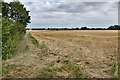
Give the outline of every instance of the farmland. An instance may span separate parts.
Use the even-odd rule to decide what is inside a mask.
[[[18,47],[16,51],[16,55],[13,58],[3,61],[3,77],[77,77],[82,78],[86,77],[88,78],[92,77],[103,78],[107,78],[116,77],[117,75],[117,61],[118,41],[118,31],[116,30],[70,30],[56,31],[42,30],[28,30],[25,36],[22,40],[20,44],[18,44]]]

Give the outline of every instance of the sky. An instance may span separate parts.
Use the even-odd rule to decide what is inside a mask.
[[[24,4],[27,9],[28,10],[30,11],[31,21],[31,23],[26,27],[30,28],[39,27],[43,28],[54,27],[71,27],[69,28],[76,27],[81,27],[85,26],[90,27],[102,27],[100,28],[109,27],[111,25],[119,24],[118,23],[118,5],[117,0],[113,2],[113,0],[106,0],[106,2],[104,2],[105,0],[71,0],[25,0],[18,0],[23,4]],[[11,0],[4,0],[8,2],[13,1]]]

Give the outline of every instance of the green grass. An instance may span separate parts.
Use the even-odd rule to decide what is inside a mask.
[[[3,76],[7,74],[13,70],[17,69],[16,68],[16,65],[14,64],[6,64],[8,65],[3,65],[2,68],[2,74]]]
[[[34,38],[29,32],[29,36],[33,44],[37,46],[38,47],[39,47],[39,43],[36,38]]]
[[[47,46],[44,41],[41,43],[37,42],[39,41],[29,33],[29,37],[31,38],[32,43],[38,47],[39,48],[43,49],[47,49]]]
[[[44,41],[40,44],[40,48],[43,49],[47,49],[47,46]]]
[[[56,73],[54,69],[46,68],[43,69],[43,70],[39,72],[39,76],[37,77],[44,78],[51,78],[55,77],[55,73]]]
[[[111,71],[114,76],[114,77],[118,77],[118,63],[116,62],[114,63],[113,64],[111,70]]]
[[[0,33],[2,33],[2,47],[1,45],[2,49],[2,59],[4,60],[12,58],[15,53],[16,55],[15,50],[18,44],[21,40],[25,33],[25,27],[23,25],[13,21],[9,19],[2,18],[2,27],[1,26],[0,29],[2,28],[2,32],[1,30],[0,31]],[[1,42],[1,37],[0,40]],[[17,28],[16,26],[17,24]]]
[[[118,57],[118,76],[119,80],[120,80],[120,57]],[[119,48],[119,50],[120,50],[120,49]]]
[[[72,78],[84,78],[85,76],[85,75],[82,71],[82,70],[79,65],[77,65],[69,61],[68,62],[64,61],[66,62],[59,62],[62,63],[62,66],[58,68],[56,68],[52,66],[41,70],[39,73],[38,77],[43,78],[45,77],[50,78],[56,78],[61,77],[65,78],[63,77]],[[65,74],[69,74],[66,76],[62,76]],[[58,74],[59,73],[61,74]]]

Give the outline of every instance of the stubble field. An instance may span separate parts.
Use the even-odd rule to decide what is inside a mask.
[[[82,77],[80,78],[86,77],[91,78],[89,77],[105,78],[116,77],[117,75],[117,63],[118,43],[118,31],[116,30],[77,30],[55,31],[51,31],[45,30],[47,31],[35,30],[28,30],[25,39],[18,45],[27,45],[28,48],[27,51],[23,51],[24,46],[17,51],[17,53],[19,56],[3,62],[5,66],[5,64],[13,64],[17,66],[14,70],[10,70],[9,73],[5,74],[4,73],[5,77],[11,76],[14,77],[61,77]],[[29,37],[28,37],[29,33],[32,37],[33,38],[37,41],[31,40],[31,43]],[[22,69],[19,72],[19,74],[14,74],[17,73],[18,69]]]

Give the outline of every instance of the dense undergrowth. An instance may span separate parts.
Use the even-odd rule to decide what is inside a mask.
[[[2,59],[5,60],[10,58],[15,54],[15,50],[17,45],[20,41],[24,35],[26,31],[26,29],[27,23],[31,23],[28,21],[30,20],[29,11],[27,11],[23,4],[22,5],[19,1],[7,3],[2,1],[1,4],[2,2],[2,18],[1,23],[2,21],[2,27],[1,26],[0,28],[2,28],[2,32],[1,31],[2,35]]]
[[[3,18],[2,21],[2,57],[3,59],[7,59],[11,58],[14,53],[14,51],[18,43],[21,39],[25,33],[25,31],[24,26],[18,23],[11,21],[13,20]]]

